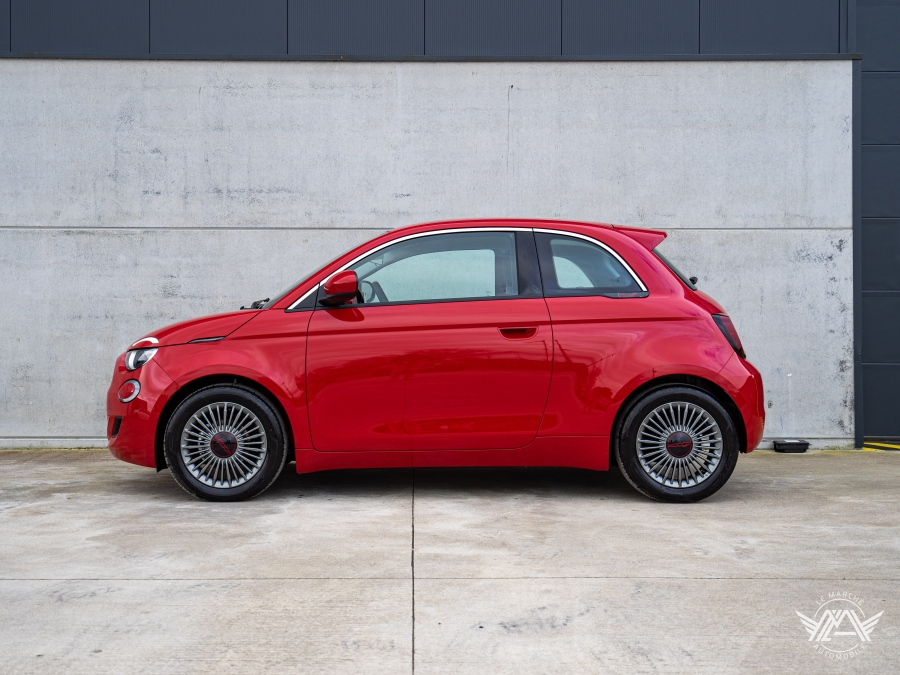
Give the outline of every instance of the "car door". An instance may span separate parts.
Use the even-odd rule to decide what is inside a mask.
[[[647,289],[621,257],[610,246],[586,236],[572,233],[535,230],[544,292],[553,323],[554,347],[554,375],[541,432],[541,436],[602,436],[608,434],[603,422],[616,394],[633,375],[634,366],[630,358],[648,330],[653,330],[655,324],[647,320]]]
[[[308,348],[309,417],[314,447],[322,451],[357,450],[413,450],[513,448],[527,445],[536,435],[549,391],[552,363],[552,339],[548,310],[541,294],[533,236],[528,228],[499,230],[451,231],[410,236],[375,251],[347,267],[358,273],[361,301],[340,307],[316,309],[310,322]]]

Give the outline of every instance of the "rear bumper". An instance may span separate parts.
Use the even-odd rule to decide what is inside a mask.
[[[157,426],[163,406],[178,386],[153,359],[133,373],[124,368],[124,354],[117,361],[112,381],[107,394],[107,435],[109,448],[114,457],[133,464],[156,468],[155,441]],[[129,379],[136,379],[141,385],[139,396],[129,403],[122,403],[118,397],[119,388]]]
[[[734,354],[716,378],[716,382],[731,396],[737,406],[742,417],[746,434],[746,452],[751,452],[758,446],[763,436],[765,420],[765,409],[762,377],[755,367],[749,362]]]

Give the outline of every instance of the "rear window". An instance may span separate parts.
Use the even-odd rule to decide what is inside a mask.
[[[692,290],[696,291],[697,287],[691,281],[689,277],[687,276],[663,254],[662,254],[657,247],[653,252],[686,286]]]

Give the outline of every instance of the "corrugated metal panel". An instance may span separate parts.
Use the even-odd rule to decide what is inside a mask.
[[[6,52],[10,51],[10,0],[0,0],[0,52]]]
[[[289,0],[289,53],[303,55],[346,55],[367,56],[424,55],[424,0],[300,0]]]
[[[840,0],[700,0],[700,54],[771,54],[838,53],[840,45]]]
[[[10,19],[10,37],[12,52],[94,53],[99,54],[132,54],[148,52],[149,12],[147,0],[11,0],[9,15]]]
[[[862,143],[867,144],[900,144],[900,73],[880,72],[869,72],[862,75]]]
[[[857,0],[857,39],[856,48],[863,56],[862,67],[864,71],[900,71],[900,0]]]
[[[861,158],[862,168],[862,183],[861,190],[862,216],[872,218],[900,218],[900,191],[897,186],[900,181],[900,146],[875,146],[862,146]]]
[[[862,289],[878,291],[893,290],[900,291],[900,219],[864,219],[862,225],[862,256],[864,261],[862,283]],[[896,339],[896,333],[892,336]]]
[[[287,53],[287,0],[150,0],[151,23],[150,44],[151,53],[158,54],[249,55],[281,55]]]
[[[562,53],[568,55],[690,54],[697,54],[699,50],[699,0],[562,0]]]
[[[561,0],[425,0],[425,54],[452,56],[545,56],[561,54]]]

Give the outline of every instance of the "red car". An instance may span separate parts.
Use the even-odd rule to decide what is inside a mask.
[[[761,376],[745,357],[737,332],[724,310],[655,250],[665,232],[597,224],[535,220],[480,220],[433,223],[394,230],[356,248],[271,300],[254,302],[250,308],[174,324],[137,341],[118,359],[107,399],[109,448],[118,459],[161,470],[167,466],[178,483],[191,494],[210,500],[243,500],[265,491],[292,457],[299,473],[345,468],[481,466],[558,466],[607,470],[611,452],[628,480],[643,494],[662,501],[692,502],[714,494],[730,478],[739,453],[753,450],[762,437],[764,418]]]

